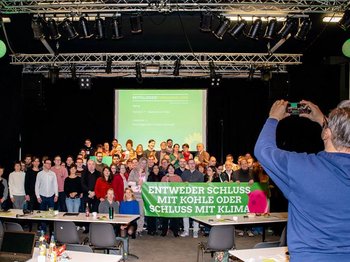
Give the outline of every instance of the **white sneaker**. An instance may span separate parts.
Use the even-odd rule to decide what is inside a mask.
[[[254,233],[253,235],[252,231],[248,230],[247,233],[249,237],[254,237]]]
[[[189,236],[189,232],[188,231],[184,231],[179,235],[182,237],[188,237]]]
[[[79,231],[80,230],[80,226],[76,226],[76,230]]]
[[[198,231],[194,231],[193,234],[193,238],[198,238]]]
[[[238,237],[239,236],[243,237],[244,236],[244,232],[242,231],[238,233]]]

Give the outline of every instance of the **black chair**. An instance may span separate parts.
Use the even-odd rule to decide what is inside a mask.
[[[66,246],[66,250],[74,251],[83,252],[93,253],[93,251],[91,247],[87,245],[73,244],[67,244]]]
[[[21,225],[17,223],[11,222],[5,222],[4,225],[4,230],[7,231],[12,231],[14,232],[23,231],[23,229]]]
[[[123,255],[123,245],[121,241],[117,241],[113,226],[111,224],[99,223],[90,223],[89,232],[89,240],[91,247],[92,245],[93,250],[103,250],[105,254],[106,253],[109,254],[110,250],[117,250],[119,255]]]
[[[212,257],[215,252],[226,251],[227,251],[231,249],[235,249],[235,227],[230,225],[224,225],[222,226],[213,226],[210,231],[208,239],[208,242],[201,242],[198,244],[197,257],[197,262],[199,261],[199,257],[201,251],[202,254],[202,262],[204,253],[212,253]]]
[[[54,229],[56,240],[58,243],[67,244],[80,244],[81,242],[75,225],[74,222],[68,221],[55,221],[54,225]]]
[[[252,248],[263,248],[278,247],[287,246],[287,232],[286,227],[282,230],[281,236],[279,241],[263,242],[258,243]]]

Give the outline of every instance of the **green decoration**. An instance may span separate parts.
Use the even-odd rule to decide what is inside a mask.
[[[2,58],[6,53],[6,47],[5,43],[1,40],[0,41],[0,58]]]
[[[349,39],[345,41],[342,47],[342,51],[345,56],[350,58],[350,39]]]

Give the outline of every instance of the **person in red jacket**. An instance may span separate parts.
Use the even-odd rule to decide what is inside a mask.
[[[119,202],[123,201],[124,193],[124,191],[127,187],[128,189],[128,175],[126,167],[126,165],[122,164],[121,164],[119,168],[119,173],[117,173],[114,177],[112,181],[112,188],[114,189],[115,195],[115,200]]]
[[[103,201],[105,201],[105,197],[106,197],[108,189],[111,188],[112,188],[111,181],[112,183],[112,176],[111,171],[109,167],[104,167],[102,171],[101,177],[99,177],[96,181],[95,188],[95,192],[96,198],[102,202]]]

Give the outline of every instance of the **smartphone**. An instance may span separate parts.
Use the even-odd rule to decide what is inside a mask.
[[[292,102],[287,104],[286,112],[292,115],[297,115],[305,113],[308,114],[311,112],[311,109],[307,106],[303,104],[301,104],[297,102]]]

